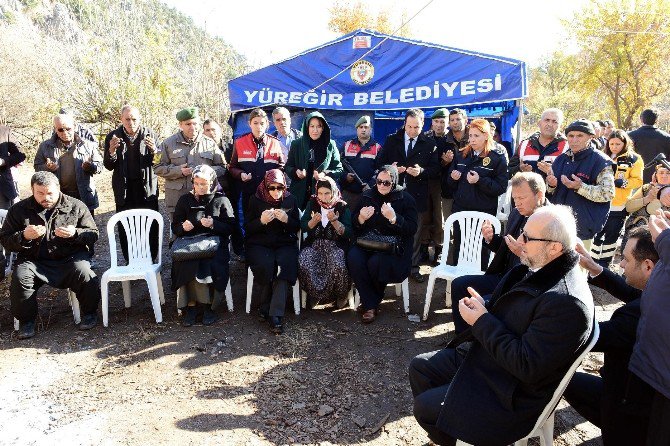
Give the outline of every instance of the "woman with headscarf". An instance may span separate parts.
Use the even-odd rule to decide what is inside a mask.
[[[338,188],[334,180],[328,176],[316,181],[316,192],[310,199],[301,220],[301,225],[303,232],[306,236],[299,258],[299,276],[300,284],[310,300],[310,307],[320,304],[334,302],[338,308],[343,308],[347,303],[346,298],[351,286],[351,279],[346,268],[346,251],[349,245],[351,234],[351,213],[346,203],[342,199]]]
[[[417,230],[418,216],[415,201],[398,183],[398,169],[392,165],[385,165],[379,170],[376,181],[376,187],[362,193],[360,201],[352,212],[352,217],[354,232],[354,241],[348,253],[347,260],[348,268],[361,299],[362,323],[369,323],[374,321],[388,283],[402,283],[410,274],[412,258],[413,237]],[[377,245],[391,246],[390,250],[373,248]],[[381,243],[365,243],[366,239]]]
[[[340,156],[335,141],[331,139],[331,132],[328,124],[321,113],[315,111],[305,117],[302,128],[302,136],[292,142],[284,169],[291,180],[290,191],[295,197],[300,209],[304,209],[310,196],[315,193],[315,181],[325,176],[329,176],[338,182],[343,172]]]
[[[298,232],[300,223],[298,206],[295,197],[286,190],[286,181],[283,172],[277,169],[267,171],[255,194],[249,198],[248,217],[245,228],[247,262],[254,275],[252,295],[260,301],[260,309],[259,318],[263,321],[269,321],[272,331],[278,334],[283,333],[283,319],[287,297],[297,278]]]
[[[217,320],[216,309],[222,301],[229,278],[229,239],[235,224],[232,207],[228,198],[216,190],[218,186],[216,172],[210,166],[200,165],[194,168],[192,175],[193,190],[181,196],[176,205],[171,227],[176,238],[205,234],[219,236],[218,249],[212,258],[172,261],[172,288],[177,294],[177,307],[182,310],[182,326],[192,326],[195,322],[200,306],[203,312],[202,321],[204,325],[211,325]]]

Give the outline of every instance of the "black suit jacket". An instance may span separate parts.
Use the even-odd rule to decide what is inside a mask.
[[[643,125],[635,130],[628,133],[635,145],[635,151],[641,155],[645,164],[650,162],[657,154],[664,153],[666,157],[670,159],[670,134],[660,130],[654,126],[650,125]],[[643,173],[643,178],[644,184],[651,182],[651,177],[654,171],[653,169],[645,169]]]
[[[428,209],[428,200],[430,191],[429,180],[439,177],[440,167],[437,149],[435,140],[422,133],[418,136],[411,151],[405,155],[404,129],[400,129],[397,133],[389,135],[381,151],[376,160],[376,170],[388,164],[396,162],[398,166],[411,167],[418,164],[424,170],[416,177],[404,173],[400,175],[400,183],[405,183],[407,192],[415,199],[417,211],[421,213]]]
[[[6,126],[0,125],[0,157],[4,162],[0,168],[0,191],[6,200],[10,201],[14,199],[19,195],[16,189],[11,171],[12,167],[24,161],[26,157],[20,150],[18,145],[11,132],[10,128]]]

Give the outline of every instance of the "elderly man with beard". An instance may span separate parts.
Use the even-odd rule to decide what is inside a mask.
[[[410,364],[409,377],[414,399],[414,416],[437,444],[452,445],[459,439],[471,444],[493,446],[511,444],[529,433],[567,371],[586,346],[592,335],[594,320],[593,300],[586,278],[579,265],[579,255],[574,251],[577,242],[575,218],[567,206],[544,206],[529,217],[519,238],[521,263],[508,272],[494,291],[490,302],[486,304],[475,289],[469,288],[470,297],[462,297],[457,309],[470,328],[455,337],[445,349],[415,357]]]
[[[26,339],[35,336],[35,320],[38,314],[37,291],[44,283],[62,289],[69,289],[76,294],[83,316],[79,328],[84,331],[97,325],[97,308],[100,297],[99,281],[89,262],[89,251],[98,238],[98,232],[95,222],[84,203],[61,192],[57,177],[52,172],[36,172],[31,179],[32,195],[11,207],[0,232],[0,241],[5,248],[18,254],[10,286],[10,293],[12,314],[20,323],[18,339]]]
[[[512,196],[515,206],[510,213],[504,235],[495,234],[492,226],[488,220],[482,226],[483,246],[494,252],[495,256],[488,267],[484,275],[468,275],[455,278],[451,283],[452,314],[456,333],[464,331],[468,326],[456,310],[460,299],[467,295],[468,286],[476,289],[483,297],[485,301],[489,300],[491,294],[506,273],[519,263],[519,252],[522,245],[516,241],[520,235],[530,215],[537,209],[550,203],[545,199],[546,189],[543,178],[535,172],[521,172],[516,174],[512,180]]]
[[[185,193],[193,188],[191,177],[193,169],[199,165],[207,165],[213,168],[219,178],[226,174],[227,164],[223,152],[213,140],[201,133],[201,122],[197,108],[187,108],[181,110],[176,114],[176,118],[179,122],[179,131],[166,139],[159,145],[160,160],[154,168],[155,174],[165,179],[165,206],[172,220],[177,201]]]

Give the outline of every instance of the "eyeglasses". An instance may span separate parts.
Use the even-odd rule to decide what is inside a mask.
[[[385,180],[378,180],[380,179],[376,180],[376,184],[378,185],[382,185],[388,187],[392,186],[393,183],[391,181]]]
[[[71,128],[66,128],[62,127],[64,128],[59,128],[55,130],[60,133],[67,132],[71,131],[73,129]]]
[[[277,185],[279,186],[268,186],[268,190],[271,191],[277,191],[275,190],[281,191],[285,190],[285,186],[281,185]]]
[[[524,242],[525,243],[527,243],[533,241],[553,242],[557,242],[554,240],[547,239],[541,238],[535,238],[528,236],[526,232],[524,230],[521,235]]]

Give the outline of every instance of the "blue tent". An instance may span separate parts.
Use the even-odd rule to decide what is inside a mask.
[[[441,107],[466,109],[469,117],[487,117],[500,127],[504,140],[515,142],[515,126],[520,118],[521,100],[527,96],[527,81],[526,64],[522,61],[393,36],[361,29],[285,60],[231,80],[228,84],[232,114],[231,121],[235,137],[249,131],[246,118],[250,109],[261,107],[269,114],[275,106],[282,105],[290,109],[293,115],[293,127],[300,128],[303,116],[316,109],[321,111],[331,127],[333,138],[340,144],[356,135],[354,125],[361,115],[368,114],[373,118],[373,135],[383,143],[384,138],[402,125],[404,111],[410,108],[421,108],[429,119],[434,110]],[[427,118],[426,129],[431,124]]]

